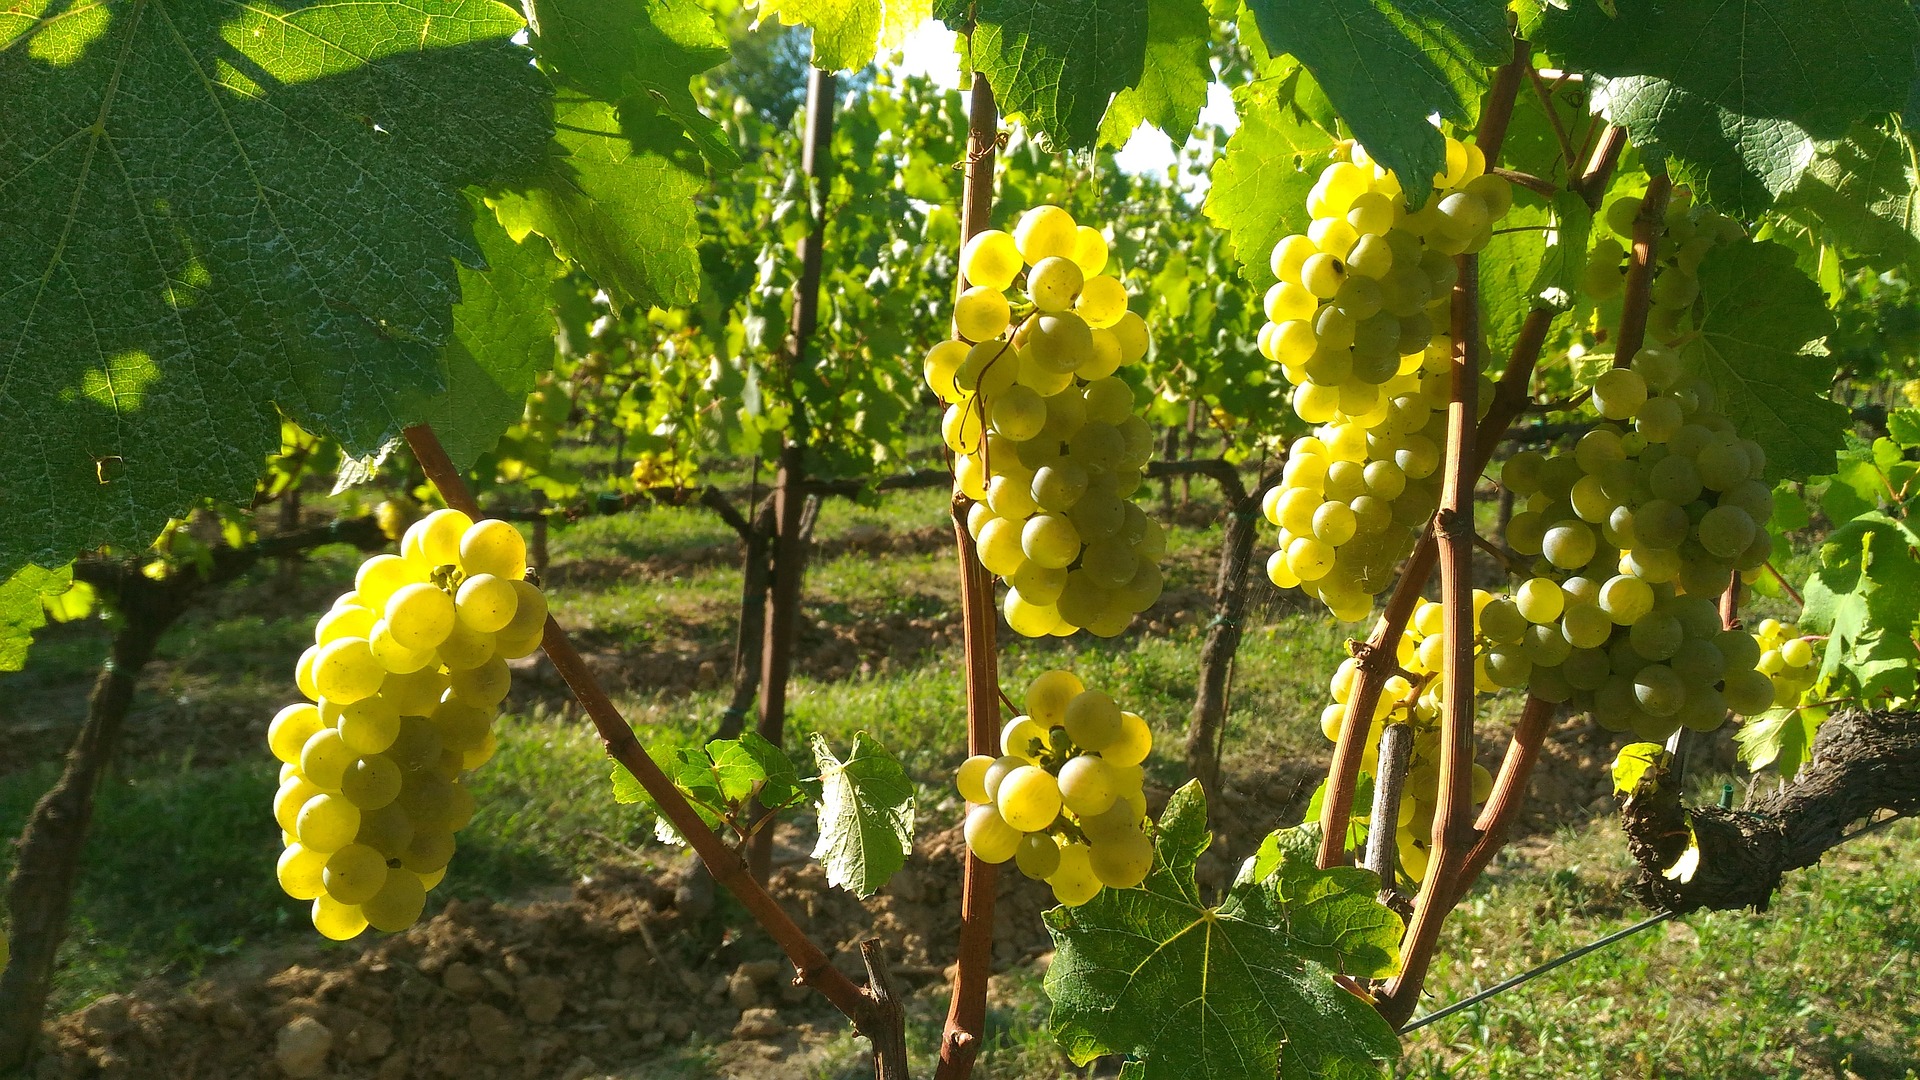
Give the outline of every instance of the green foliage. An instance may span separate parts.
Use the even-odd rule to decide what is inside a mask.
[[[1263,289],[1275,280],[1268,263],[1273,246],[1288,233],[1304,232],[1310,221],[1305,201],[1335,145],[1335,135],[1318,125],[1296,104],[1296,90],[1312,78],[1301,73],[1289,78],[1245,84],[1236,88],[1233,96],[1242,121],[1213,165],[1205,207],[1206,217],[1227,234],[1245,280]]]
[[[518,240],[530,230],[548,238],[557,253],[576,263],[623,301],[649,304],[691,303],[698,286],[696,196],[705,188],[708,164],[723,172],[738,164],[717,123],[698,110],[688,81],[726,57],[725,43],[705,11],[690,0],[534,0],[537,54],[557,84],[555,149],[529,184],[490,199],[501,220]]]
[[[1734,733],[1740,759],[1755,773],[1772,766],[1782,779],[1791,779],[1810,757],[1810,749],[1819,727],[1827,718],[1827,709],[1807,706],[1775,707],[1743,723]]]
[[[1282,1078],[1377,1076],[1399,1048],[1391,1028],[1372,1006],[1333,981],[1334,970],[1363,977],[1386,975],[1396,969],[1400,919],[1376,901],[1377,879],[1357,869],[1317,870],[1311,859],[1276,841],[1274,865],[1265,877],[1248,865],[1219,906],[1205,904],[1194,881],[1194,864],[1209,843],[1204,796],[1192,781],[1171,799],[1157,829],[1155,869],[1141,889],[1106,889],[1080,908],[1054,908],[1046,917],[1057,951],[1045,979],[1054,1032],[1079,1065],[1103,1054],[1125,1053],[1142,1059],[1146,1079],[1180,1077],[1263,1080]]]
[[[780,813],[820,796],[821,784],[817,778],[801,779],[787,754],[753,731],[734,739],[709,741],[705,746],[684,746],[655,751],[656,762],[698,815],[711,828],[742,841],[771,824]],[[655,833],[661,840],[677,844],[685,842],[639,781],[624,765],[616,763],[611,774],[613,799],[619,804],[646,804],[657,814]]]
[[[1434,174],[1445,170],[1444,141],[1427,118],[1433,114],[1466,126],[1476,121],[1472,110],[1487,84],[1487,68],[1509,60],[1512,48],[1503,4],[1493,0],[1310,0],[1288,3],[1280,0],[1248,0],[1268,51],[1293,55],[1312,72],[1339,115],[1375,159],[1398,174],[1412,206],[1423,204]]]
[[[1758,0],[1740,5],[1664,4],[1654,0],[1620,0],[1616,16],[1591,3],[1546,6],[1532,39],[1567,66],[1607,78],[1596,99],[1610,121],[1624,126],[1643,156],[1667,158],[1675,181],[1690,185],[1702,201],[1741,216],[1756,217],[1792,185],[1813,161],[1815,140],[1841,137],[1855,119],[1899,109],[1906,103],[1912,77],[1916,25],[1906,0]]]
[[[50,570],[29,564],[17,570],[0,585],[0,672],[21,670],[24,666],[33,633],[46,624],[46,603],[67,591],[72,583],[71,566]]]
[[[1867,512],[1841,526],[1818,548],[1819,564],[1804,587],[1805,608],[1799,621],[1804,630],[1829,635],[1821,673],[1829,682],[1843,674],[1851,697],[1876,704],[1912,702],[1916,692],[1916,675],[1920,673],[1920,650],[1914,642],[1915,623],[1920,623],[1920,565],[1914,550],[1920,539],[1906,522],[1878,512]]]
[[[1817,224],[1830,237],[1879,268],[1920,262],[1920,205],[1916,205],[1916,185],[1920,185],[1913,144],[1896,119],[1890,117],[1877,123],[1857,123],[1844,140],[1824,145],[1783,201],[1782,210]]]
[[[841,886],[863,898],[879,890],[904,863],[913,850],[915,787],[894,755],[865,733],[859,732],[845,761],[836,758],[823,736],[815,735],[811,744],[819,773],[819,835],[813,855],[825,868],[829,884]]]
[[[1610,767],[1614,795],[1633,797],[1652,773],[1655,779],[1665,770],[1672,757],[1659,743],[1637,742],[1621,747]]]
[[[1147,0],[1147,38],[1143,73],[1137,85],[1119,91],[1109,106],[1100,128],[1100,145],[1117,148],[1123,146],[1141,122],[1149,123],[1166,133],[1176,146],[1184,143],[1195,127],[1213,75],[1209,62],[1210,22],[1204,0]]]
[[[1766,450],[1766,480],[1803,479],[1828,472],[1849,421],[1847,409],[1830,398],[1833,369],[1824,342],[1833,325],[1818,287],[1795,268],[1792,253],[1781,245],[1760,243],[1715,248],[1701,265],[1698,278],[1704,308],[1699,337],[1683,350],[1689,364],[1714,386],[1720,408],[1744,436],[1758,441]]]
[[[0,414],[36,460],[10,474],[0,572],[30,561],[53,565],[104,542],[139,548],[201,496],[243,502],[279,437],[280,411],[364,454],[399,432],[407,396],[440,391],[439,348],[452,334],[458,263],[483,267],[460,188],[508,183],[532,166],[551,132],[547,87],[512,38],[522,20],[502,3],[422,0],[305,7],[286,13],[197,0],[95,6],[87,17],[0,15],[0,81],[8,85],[8,120],[0,135],[1,185],[9,192],[0,220],[0,332],[6,355]]]
[[[811,32],[814,66],[830,71],[857,71],[873,61],[877,52],[897,47],[912,30],[932,14],[931,0],[760,0],[759,9],[764,15],[776,16],[782,24],[808,27]]]
[[[969,4],[942,0],[933,13],[956,31],[965,29],[969,18],[974,20],[970,43],[971,66],[986,76],[1004,117],[1023,119],[1049,150],[1056,152],[1091,147],[1101,133],[1101,123],[1114,94],[1142,82],[1151,17],[1139,0],[975,0]]]
[[[460,268],[462,299],[453,309],[454,332],[442,354],[446,390],[435,396],[407,403],[406,414],[431,424],[455,465],[464,469],[495,449],[502,433],[520,419],[537,377],[553,365],[555,321],[550,311],[554,285],[563,268],[545,243],[537,239],[517,244],[484,208],[476,205],[473,230],[491,269],[487,272]]]

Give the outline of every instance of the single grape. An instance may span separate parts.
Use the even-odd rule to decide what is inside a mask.
[[[1064,670],[1050,670],[1036,677],[1029,685],[1025,702],[1028,715],[1040,726],[1049,727],[1063,724],[1068,704],[1086,689],[1081,680],[1072,673]]]
[[[342,941],[351,939],[364,931],[369,925],[358,905],[343,904],[331,897],[323,894],[314,900],[310,918],[317,931],[329,939]]]
[[[1061,722],[1072,741],[1084,750],[1096,752],[1102,751],[1122,736],[1124,722],[1121,710],[1110,696],[1100,691],[1086,690],[1072,698],[1063,709]]]
[[[1045,880],[1056,872],[1060,863],[1059,843],[1051,836],[1045,833],[1028,833],[1021,838],[1013,856],[1018,867],[1025,876],[1035,880]]]
[[[1083,754],[1070,759],[1061,767],[1058,781],[1062,800],[1067,809],[1080,817],[1094,816],[1104,812],[1113,805],[1118,796],[1113,770],[1102,758]]]
[[[362,915],[374,929],[388,933],[397,933],[413,925],[423,912],[426,898],[426,888],[420,876],[405,869],[394,868],[387,871],[379,892],[361,905]]]
[[[1039,311],[1056,313],[1069,311],[1082,289],[1084,276],[1078,265],[1069,258],[1055,257],[1045,258],[1034,264],[1028,276],[1027,292]]]
[[[1102,885],[1113,888],[1134,888],[1144,880],[1151,868],[1154,854],[1152,842],[1142,830],[1132,829],[1110,840],[1096,841],[1089,845],[1088,853],[1090,870]]]
[[[969,284],[1000,290],[1008,289],[1022,268],[1021,254],[1012,236],[1002,230],[983,230],[972,237],[962,249],[961,260],[962,272]]]
[[[1062,804],[1060,788],[1055,778],[1039,766],[1024,765],[1009,773],[1002,779],[995,793],[995,804],[1007,824],[1022,831],[1036,831],[1048,827],[1060,813]]]
[[[1006,331],[1010,323],[1010,305],[1001,289],[975,285],[963,292],[955,303],[954,314],[954,326],[958,337],[968,341],[981,342],[997,337]],[[1060,308],[1046,308],[1043,310],[1060,310]]]
[[[279,858],[276,869],[277,880],[284,892],[293,899],[306,901],[318,898],[326,893],[322,875],[329,855],[309,849],[297,842],[286,847]]]
[[[986,804],[991,800],[985,786],[986,773],[996,759],[986,755],[975,755],[963,761],[956,775],[956,787],[966,802],[976,804]]]
[[[1058,902],[1069,907],[1078,906],[1092,899],[1100,890],[1101,882],[1092,870],[1089,846],[1074,841],[1060,845],[1060,862],[1053,875],[1047,879]]]

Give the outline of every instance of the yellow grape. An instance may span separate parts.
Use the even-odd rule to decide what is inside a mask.
[[[1152,843],[1142,830],[1133,829],[1111,840],[1092,843],[1089,848],[1089,867],[1101,884],[1115,888],[1130,888],[1140,885],[1151,868],[1154,853]]]
[[[302,702],[284,707],[271,721],[268,731],[269,748],[279,761],[298,765],[301,750],[309,738],[324,726],[317,707],[309,703]]]
[[[1069,212],[1060,207],[1052,205],[1042,205],[1031,208],[1022,215],[1013,232],[1013,239],[1023,260],[1031,266],[1048,257],[1072,258],[1078,240],[1077,225]]]
[[[395,868],[388,870],[380,891],[360,906],[363,916],[374,929],[389,933],[398,932],[411,926],[418,920],[424,909],[427,889],[420,876],[404,869]]]
[[[360,827],[361,811],[342,796],[322,793],[307,800],[297,815],[295,832],[301,844],[312,850],[330,853],[352,842]]]
[[[986,772],[995,759],[986,755],[974,755],[965,760],[958,769],[956,776],[956,787],[966,802],[974,804],[987,804],[990,800],[985,787]]]
[[[288,896],[297,900],[313,900],[326,893],[321,875],[329,857],[295,843],[284,849],[277,863],[276,872],[278,883]]]
[[[392,702],[383,695],[377,695],[342,707],[335,726],[343,743],[355,754],[378,754],[390,747],[400,730],[400,715]]]
[[[1046,833],[1031,833],[1022,837],[1014,857],[1017,865],[1023,874],[1035,880],[1044,880],[1057,872],[1060,862],[1060,850],[1058,841]]]
[[[377,611],[383,608],[388,597],[401,586],[423,580],[412,563],[396,555],[382,554],[365,561],[356,573],[355,590],[362,604]]]
[[[311,918],[314,926],[322,935],[332,940],[345,941],[357,936],[367,928],[368,923],[358,906],[342,904],[328,895],[322,895],[313,901]]]
[[[300,771],[320,788],[331,791],[339,790],[342,777],[357,755],[346,745],[338,730],[333,728],[324,728],[312,735],[303,746],[300,758]]]
[[[1020,251],[1012,236],[1001,230],[984,230],[973,237],[962,249],[961,260],[962,273],[969,284],[1003,290],[1011,285],[1022,268],[1022,259]]]
[[[511,673],[504,660],[495,655],[476,667],[451,671],[449,680],[451,693],[466,705],[488,710],[496,708],[505,698],[510,689]]]
[[[1111,765],[1128,766],[1141,764],[1150,753],[1152,742],[1151,731],[1144,718],[1135,713],[1122,711],[1122,726],[1119,735],[1100,751],[1101,757]]]
[[[1079,906],[1092,899],[1100,891],[1101,883],[1092,868],[1089,845],[1075,842],[1060,845],[1059,851],[1060,859],[1054,873],[1047,879],[1058,902],[1069,907]]]
[[[321,645],[346,637],[369,638],[377,617],[376,613],[360,606],[354,605],[342,608],[337,607],[321,617],[315,628],[315,643]]]
[[[1121,710],[1110,695],[1096,690],[1086,690],[1074,696],[1064,708],[1061,721],[1069,736],[1078,746],[1090,751],[1102,751],[1120,737],[1124,726]]]
[[[525,541],[517,529],[509,523],[496,519],[487,519],[466,527],[458,542],[459,565],[469,577],[488,574],[511,581],[522,580],[527,570]]]
[[[1050,826],[1060,812],[1062,804],[1060,789],[1054,777],[1039,766],[1025,765],[1008,773],[1002,780],[995,793],[995,801],[1001,816],[1009,826],[1022,831],[1036,831]]]
[[[975,285],[963,292],[956,302],[953,316],[957,336],[968,341],[981,342],[997,337],[1007,330],[1010,320],[1010,306],[1001,289]]]
[[[342,705],[370,696],[378,691],[386,676],[385,668],[373,657],[366,638],[344,638],[320,647],[313,664],[311,679],[316,698],[322,697]]]
[[[1022,839],[1021,831],[1008,824],[992,805],[976,805],[969,811],[963,831],[969,848],[975,856],[988,863],[1002,863],[1013,857]]]
[[[965,360],[970,347],[964,341],[946,340],[935,345],[928,353],[923,364],[923,375],[928,384],[942,401],[951,404],[960,401],[963,394],[955,383],[955,376],[961,363]]]
[[[434,511],[418,523],[419,534],[417,549],[421,561],[430,567],[461,564],[461,541],[464,534],[473,524],[471,517],[458,510],[447,508]]]
[[[402,587],[389,598],[385,608],[386,623],[390,634],[398,645],[405,649],[419,651],[437,648],[455,625],[456,613],[453,599],[443,590],[429,583],[414,583]]]
[[[1027,714],[1035,724],[1042,728],[1062,725],[1068,704],[1086,689],[1079,678],[1071,672],[1063,670],[1050,670],[1035,678],[1029,685],[1025,701]]]
[[[372,655],[389,673],[406,674],[416,672],[427,666],[436,659],[433,649],[411,649],[403,646],[393,638],[391,629],[383,619],[375,623],[369,644]]]
[[[484,634],[498,633],[511,623],[517,601],[517,594],[513,586],[513,580],[490,574],[478,574],[467,577],[455,595],[456,614],[460,621],[473,631]]]
[[[1109,260],[1110,248],[1105,236],[1097,230],[1080,224],[1076,229],[1074,249],[1071,258],[1089,279],[1101,273]]]

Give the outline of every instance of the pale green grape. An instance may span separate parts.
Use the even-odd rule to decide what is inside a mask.
[[[1152,743],[1151,730],[1143,718],[1137,714],[1122,711],[1122,730],[1117,737],[1099,752],[1109,765],[1124,766],[1138,765],[1144,761],[1150,751]]]
[[[389,598],[385,611],[387,626],[395,642],[405,649],[418,651],[437,648],[457,623],[454,600],[443,590],[429,583],[414,583],[402,587]]]
[[[1154,854],[1152,843],[1145,832],[1136,828],[1111,839],[1095,841],[1088,846],[1089,866],[1093,874],[1102,885],[1113,888],[1134,888],[1144,880],[1151,868]]]
[[[362,915],[374,929],[389,933],[395,933],[406,929],[416,923],[425,908],[426,889],[420,876],[408,870],[395,868],[387,871],[379,892],[361,905]]]
[[[296,818],[296,827],[293,831],[301,844],[314,851],[330,853],[352,842],[360,826],[362,812],[342,795],[323,793],[308,799],[302,806]]]
[[[314,899],[311,914],[311,920],[316,930],[329,939],[341,941],[348,940],[363,932],[369,926],[358,905],[343,904],[329,896],[324,894]]]
[[[323,790],[338,791],[345,772],[357,755],[345,743],[337,729],[324,728],[311,736],[302,747],[300,758],[300,772]]]
[[[962,273],[969,284],[1000,290],[1004,290],[1012,284],[1022,267],[1022,257],[1013,237],[1001,230],[983,230],[972,237],[962,249],[961,260]]]
[[[1070,759],[1061,767],[1058,780],[1061,797],[1066,808],[1077,816],[1084,817],[1102,813],[1112,806],[1118,796],[1113,773],[1103,758],[1083,754]]]
[[[1646,402],[1648,395],[1646,380],[1628,368],[1615,368],[1602,373],[1594,382],[1592,388],[1593,403],[1603,416],[1611,420],[1624,420],[1632,418]]]
[[[1733,505],[1720,505],[1706,512],[1698,524],[1698,535],[1701,546],[1714,555],[1724,559],[1732,559],[1746,549],[1754,540],[1758,530],[1754,520],[1745,510]]]
[[[403,780],[399,767],[387,756],[375,753],[358,758],[346,771],[340,786],[341,794],[363,812],[378,809],[393,802],[399,795]]]
[[[1322,543],[1331,547],[1337,547],[1351,540],[1357,530],[1357,519],[1349,506],[1341,502],[1325,502],[1317,508],[1312,517],[1311,525],[1313,536]]]
[[[1670,717],[1678,713],[1684,704],[1687,696],[1684,680],[1667,665],[1655,663],[1641,668],[1633,677],[1634,700],[1651,716],[1662,718]]]
[[[1049,827],[1061,811],[1062,801],[1060,789],[1054,777],[1039,766],[1023,765],[1007,774],[1000,783],[995,794],[995,804],[1007,825],[1024,832],[1037,831]]]
[[[1294,539],[1286,549],[1286,563],[1292,574],[1304,582],[1314,582],[1326,577],[1334,569],[1335,553],[1331,546],[1315,538],[1303,536]]]
[[[1010,323],[1011,309],[1001,289],[977,284],[963,292],[955,303],[953,318],[958,337],[973,342],[983,342],[999,336],[1006,331]]]
[[[341,848],[328,857],[323,873],[326,894],[342,905],[359,905],[374,897],[385,882],[388,868],[386,858],[371,846],[355,843]]]
[[[1047,833],[1028,833],[1021,838],[1014,854],[1016,864],[1024,875],[1035,880],[1044,880],[1056,872],[1060,863],[1059,843]]]
[[[1309,256],[1303,261],[1300,271],[1300,283],[1315,296],[1324,299],[1329,299],[1336,295],[1348,276],[1347,268],[1338,257],[1321,251]]]
[[[1561,623],[1562,635],[1573,647],[1581,649],[1593,649],[1604,645],[1611,636],[1615,620],[1594,604],[1578,603],[1567,608],[1562,615]]]
[[[1779,653],[1786,665],[1793,668],[1806,668],[1813,662],[1813,650],[1811,644],[1803,638],[1792,638],[1781,645]]]
[[[1060,844],[1060,862],[1054,873],[1047,879],[1058,902],[1065,906],[1074,907],[1085,903],[1099,893],[1101,882],[1092,870],[1089,846],[1076,842]]]
[[[1683,507],[1701,495],[1702,484],[1699,472],[1693,461],[1677,453],[1672,453],[1655,464],[1650,471],[1648,483],[1657,499],[1665,500]]]
[[[1078,242],[1077,225],[1070,213],[1058,206],[1047,204],[1034,207],[1026,211],[1016,224],[1012,237],[1022,258],[1031,266],[1049,257],[1072,258]]]
[[[1514,602],[1520,614],[1533,624],[1551,624],[1560,617],[1565,605],[1565,595],[1559,584],[1549,578],[1536,577],[1523,582],[1515,591]]]
[[[1041,727],[1063,725],[1068,705],[1086,689],[1081,680],[1071,672],[1057,669],[1045,672],[1035,678],[1029,685],[1025,702],[1027,714]]]
[[[335,724],[342,742],[355,754],[375,754],[383,752],[392,744],[400,729],[400,715],[392,703],[383,695],[376,695],[342,707]]]
[[[1578,569],[1592,560],[1596,552],[1597,542],[1592,530],[1587,524],[1576,519],[1565,519],[1550,527],[1542,537],[1542,552],[1553,565],[1562,569]]]
[[[1097,690],[1084,690],[1067,701],[1059,720],[1075,744],[1087,751],[1100,752],[1122,737],[1124,722],[1121,711],[1111,696]]]
[[[1482,633],[1492,641],[1510,644],[1520,642],[1529,623],[1513,601],[1503,598],[1496,598],[1485,604],[1480,613],[1480,626]]]
[[[1629,631],[1629,640],[1634,650],[1643,658],[1653,661],[1666,660],[1677,653],[1684,639],[1685,632],[1678,619],[1658,610],[1650,612],[1631,624]]]
[[[1041,313],[1032,319],[1033,330],[1030,340],[1020,355],[1055,373],[1072,373],[1091,357],[1093,350],[1093,333],[1085,321],[1070,311]],[[1112,329],[1121,342],[1123,361],[1126,357],[1128,338],[1121,328],[1129,326],[1124,316]],[[1014,369],[1008,367],[1010,378]]]
[[[496,633],[504,629],[511,623],[518,597],[511,580],[489,574],[480,574],[467,577],[454,596],[457,618],[471,630],[480,633]]]
[[[1307,237],[1298,233],[1285,237],[1275,245],[1270,258],[1270,268],[1277,279],[1284,282],[1299,283],[1305,260],[1318,252],[1318,247]]]
[[[1664,549],[1676,549],[1685,539],[1691,523],[1682,505],[1665,499],[1656,499],[1640,505],[1633,513],[1633,528],[1638,545]]]
[[[1047,257],[1035,263],[1028,275],[1027,292],[1039,311],[1054,313],[1065,312],[1071,309],[1084,284],[1084,276],[1079,266],[1067,257]]]
[[[1493,682],[1500,688],[1512,688],[1526,685],[1531,673],[1532,662],[1523,649],[1512,647],[1496,647],[1485,654],[1486,671]]]
[[[378,692],[386,676],[386,669],[374,658],[367,640],[359,638],[342,638],[319,648],[312,665],[311,681],[318,696],[342,705],[368,697]]]
[[[1022,530],[1022,547],[1027,557],[1043,567],[1062,568],[1069,566],[1080,554],[1081,542],[1078,532],[1066,516],[1056,513],[1040,513],[1029,518]]]
[[[295,900],[312,900],[326,893],[322,875],[329,858],[326,854],[310,850],[297,842],[285,848],[279,858],[276,869],[277,880],[284,892]]]
[[[462,670],[477,667],[486,663],[496,655],[496,643],[508,640],[504,634],[498,635],[479,634],[456,622],[438,647],[437,654],[444,665],[451,670]]]
[[[1651,586],[1637,578],[1624,575],[1617,575],[1608,579],[1601,587],[1598,599],[1599,608],[1610,616],[1616,624],[1629,626],[1653,609],[1654,598]]]
[[[473,520],[462,512],[451,508],[437,510],[423,518],[409,529],[402,542],[402,555],[423,564],[425,569],[460,563],[460,541],[466,530],[472,526]],[[424,572],[414,580],[425,580]]]
[[[956,786],[964,801],[974,804],[985,804],[991,801],[984,784],[987,771],[992,765],[995,759],[986,755],[974,755],[965,760],[958,769],[956,776]]]

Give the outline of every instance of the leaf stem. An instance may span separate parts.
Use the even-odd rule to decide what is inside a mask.
[[[1623,294],[1621,319],[1616,339],[1614,368],[1626,368],[1643,345],[1651,303],[1650,293],[1659,240],[1671,187],[1668,175],[1661,171],[1652,177],[1634,222],[1631,256]]]

